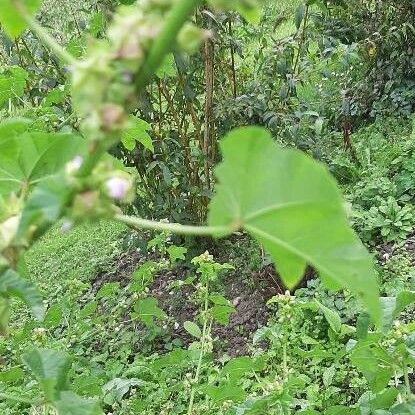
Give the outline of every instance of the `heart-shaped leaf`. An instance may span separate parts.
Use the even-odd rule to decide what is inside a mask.
[[[221,146],[224,161],[215,169],[218,180],[217,193],[211,203],[209,217],[210,226],[229,227],[229,233],[238,229],[245,229],[259,241],[270,253],[285,284],[290,288],[295,286],[303,277],[306,265],[310,264],[324,277],[325,281],[348,289],[359,297],[368,308],[376,322],[380,323],[381,311],[378,288],[371,257],[359,239],[349,226],[341,194],[334,180],[324,166],[297,150],[280,148],[265,129],[254,127],[248,127],[235,130],[222,140]]]

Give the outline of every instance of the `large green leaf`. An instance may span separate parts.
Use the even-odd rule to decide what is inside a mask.
[[[101,408],[99,404],[96,400],[88,399],[82,397],[70,391],[64,391],[60,393],[59,400],[54,401],[54,405],[58,412],[58,415],[100,415],[103,413]]]
[[[358,296],[368,308],[376,322],[380,322],[381,310],[377,283],[371,257],[349,225],[345,211],[341,194],[335,182],[324,166],[301,152],[291,149],[283,149],[276,145],[267,130],[255,127],[248,127],[235,130],[222,140],[221,146],[224,161],[216,168],[216,175],[219,181],[216,195],[210,204],[209,225],[229,228],[229,233],[238,229],[245,229],[257,239],[270,253],[285,284],[289,287],[294,287],[302,278],[307,264],[312,265],[330,284],[346,288]]]
[[[6,32],[10,37],[15,38],[21,34],[25,30],[27,26],[25,19],[21,17],[21,16],[16,6],[18,3],[22,4],[30,15],[34,15],[40,6],[41,2],[40,0],[0,0],[0,23]]]
[[[394,365],[395,363],[392,357],[381,347],[370,340],[362,340],[357,343],[352,350],[351,356],[351,360],[363,374],[367,380],[373,392],[380,392],[387,386],[394,372]]]
[[[22,356],[23,363],[31,370],[39,382],[48,401],[51,402],[58,399],[61,391],[66,389],[67,374],[70,367],[71,361],[67,353],[55,350],[43,349],[35,349]]]
[[[45,309],[43,304],[41,295],[33,284],[27,279],[22,277],[14,271],[9,269],[0,275],[0,295],[6,296],[15,296],[21,298],[30,308],[34,317],[40,320],[44,318]],[[4,312],[8,312],[5,309]]]
[[[0,126],[0,149],[7,148],[6,152],[0,152],[0,195],[18,191],[29,187],[60,171],[66,163],[77,155],[85,154],[86,150],[86,142],[80,137],[69,134],[37,133],[7,134],[7,129]],[[16,128],[23,128],[22,124],[17,123]]]

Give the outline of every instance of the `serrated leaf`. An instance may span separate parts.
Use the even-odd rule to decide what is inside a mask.
[[[141,143],[145,148],[152,152],[154,152],[153,142],[148,132],[151,128],[150,124],[143,120],[131,115],[129,118],[129,124],[123,133],[121,137],[121,141],[124,146],[127,150],[132,151],[135,147],[137,141]]]
[[[202,334],[201,330],[197,324],[191,321],[185,321],[183,325],[184,329],[195,338],[200,339],[202,335]]]
[[[0,0],[0,23],[6,32],[11,38],[15,38],[19,36],[26,28],[27,24],[25,20],[21,15],[15,5],[17,1],[11,0]],[[39,0],[19,0],[20,2],[25,8],[29,15],[33,16],[40,7],[41,1]]]
[[[349,225],[339,189],[325,167],[297,150],[283,149],[276,145],[267,130],[255,127],[247,127],[235,130],[222,140],[221,145],[224,161],[215,169],[218,180],[217,192],[210,205],[209,222],[211,226],[229,227],[229,233],[237,229],[244,228],[260,242],[271,255],[283,280],[288,287],[294,287],[301,279],[307,264],[311,265],[328,279],[333,281],[357,295],[368,308],[374,320],[379,324],[381,313],[378,286],[371,257]]]
[[[42,388],[47,399],[51,402],[58,399],[60,392],[66,388],[67,375],[70,367],[71,362],[68,354],[60,351],[47,349],[35,349],[21,356],[23,363],[30,369],[37,379]]]
[[[78,395],[71,391],[64,391],[61,392],[58,400],[53,403],[58,412],[58,415],[102,415],[103,412],[99,404],[96,400],[88,399],[82,397]]]
[[[29,306],[34,317],[39,320],[42,320],[44,316],[45,310],[40,293],[38,291],[32,282],[25,278],[21,277],[18,273],[10,269],[0,275],[0,294],[6,296],[13,296],[18,297],[22,300]]]

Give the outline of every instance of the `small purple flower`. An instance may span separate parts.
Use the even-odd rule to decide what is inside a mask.
[[[112,177],[111,179],[107,180],[106,185],[108,195],[112,198],[118,200],[122,200],[126,198],[131,187],[131,183],[128,179],[120,177]]]

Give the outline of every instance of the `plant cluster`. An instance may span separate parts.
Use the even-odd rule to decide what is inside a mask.
[[[408,241],[415,219],[414,153],[406,123],[384,120],[351,136],[351,118],[357,114],[347,86],[364,73],[362,47],[368,34],[344,33],[337,22],[349,6],[342,1],[300,1],[286,6],[251,0],[158,0],[67,3],[56,13],[42,15],[40,0],[0,0],[0,25],[4,40],[0,78],[0,330],[0,409],[9,415],[43,413],[49,415],[210,414],[237,415],[284,414],[411,415],[415,409],[411,385],[415,360],[414,324],[410,318],[415,300],[410,252],[381,259],[379,276],[372,257],[350,225],[340,189],[326,167],[299,148],[325,161],[344,187],[352,206],[351,222],[367,245]],[[223,353],[227,332],[246,333],[242,298],[227,295],[226,276],[241,273],[238,283],[256,285],[251,275],[273,262],[273,277],[281,292],[261,293],[266,302],[268,322],[245,335],[243,347]],[[403,19],[414,6],[393,4],[383,16],[383,2],[364,2],[364,16],[372,16],[368,24],[377,24],[379,13],[391,33],[393,12]],[[218,260],[201,246],[213,242],[194,239],[194,246],[185,246],[174,236],[227,238],[215,243],[222,255],[230,245],[234,253]],[[412,95],[378,83],[395,94],[388,108],[410,110]],[[135,257],[119,279],[119,258]],[[338,133],[324,133],[342,124],[343,140]],[[293,292],[311,272],[307,287]],[[61,20],[51,32],[44,27]],[[76,246],[65,256],[71,242]],[[216,76],[220,63],[224,70]]]

